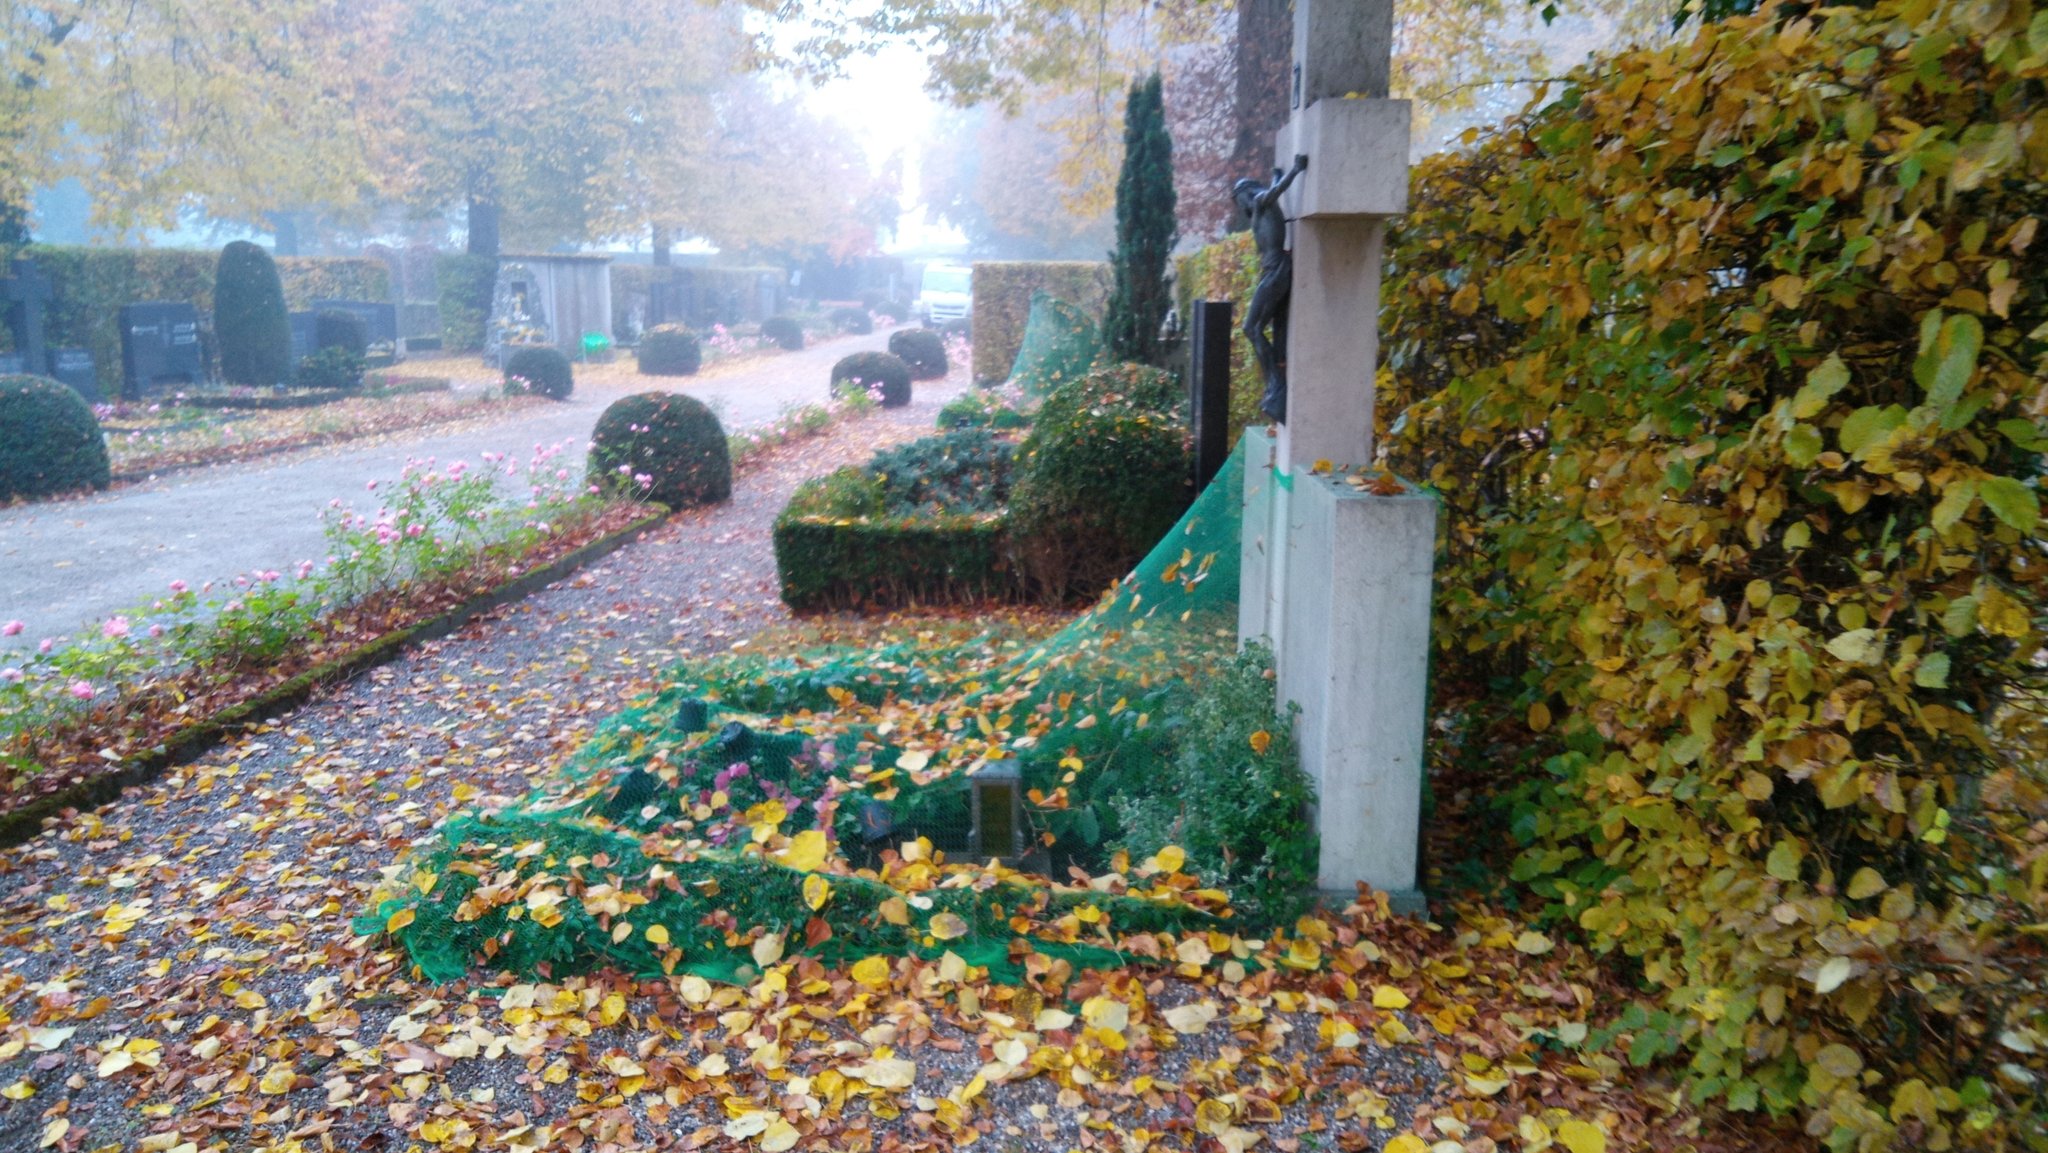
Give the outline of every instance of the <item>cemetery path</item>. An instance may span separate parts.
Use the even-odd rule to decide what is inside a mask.
[[[577,443],[565,457],[581,463],[582,448],[604,407],[624,395],[657,389],[689,393],[711,405],[731,432],[764,425],[788,408],[825,399],[830,366],[844,354],[885,346],[887,332],[824,341],[802,351],[711,367],[695,378],[638,376],[631,363],[580,367],[573,396],[560,404],[434,430],[418,430],[293,452],[249,462],[186,471],[85,498],[38,503],[0,511],[0,619],[25,621],[26,629],[15,638],[0,638],[0,650],[61,636],[161,595],[173,579],[194,585],[267,569],[285,571],[325,553],[320,511],[336,498],[362,505],[370,480],[394,480],[409,458],[474,459],[484,451],[523,453],[535,444]],[[477,367],[475,376],[494,376],[494,371]]]

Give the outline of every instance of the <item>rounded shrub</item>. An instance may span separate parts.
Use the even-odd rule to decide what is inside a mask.
[[[367,355],[369,344],[368,324],[363,317],[355,313],[342,310],[323,310],[315,316],[315,344],[317,349],[341,348],[360,358]]]
[[[1010,508],[1011,543],[1020,570],[1036,595],[1051,603],[1094,596],[1120,578],[1170,530],[1191,499],[1190,438],[1185,425],[1169,413],[1108,388],[1102,375],[1094,374],[1054,390],[1036,416],[1032,430],[1019,450]],[[1145,391],[1156,388],[1156,381],[1142,381]]]
[[[851,354],[837,362],[831,371],[831,390],[836,397],[849,388],[866,389],[878,385],[881,392],[880,404],[884,407],[906,407],[911,401],[911,368],[903,359],[890,353],[870,351]]]
[[[214,330],[218,339],[221,375],[230,383],[255,386],[274,385],[291,378],[290,326],[280,278],[270,253],[250,241],[234,241],[223,248],[216,267]]]
[[[573,369],[567,357],[558,350],[550,347],[526,347],[514,352],[506,361],[504,369],[505,390],[509,394],[528,392],[557,400],[566,399],[573,390]]]
[[[1040,419],[1063,419],[1082,409],[1105,407],[1128,407],[1170,418],[1184,418],[1187,399],[1184,383],[1171,372],[1141,364],[1125,363],[1095,369],[1055,389],[1041,405]]]
[[[787,316],[773,316],[763,321],[760,326],[760,333],[763,338],[771,340],[784,350],[791,351],[799,351],[805,347],[805,335],[802,326],[795,318]]]
[[[606,408],[593,432],[587,470],[594,483],[612,492],[646,497],[675,509],[725,501],[730,495],[732,474],[727,435],[716,415],[698,399],[682,394],[651,392],[625,397]]]
[[[361,384],[365,366],[364,357],[340,345],[322,348],[304,358],[296,368],[295,383],[303,388],[342,390],[356,388]]]
[[[829,315],[829,319],[834,326],[844,332],[863,335],[873,332],[873,319],[868,310],[862,307],[849,306],[836,309]]]
[[[90,406],[72,389],[51,379],[30,375],[0,375],[0,501],[106,487],[110,482],[110,466],[103,432]]]
[[[906,362],[910,367],[913,380],[932,380],[944,378],[950,369],[943,339],[935,332],[922,329],[904,329],[891,334],[888,341],[888,351]]]
[[[637,356],[638,370],[641,374],[667,376],[694,375],[702,365],[702,352],[698,338],[685,327],[675,324],[661,324],[648,329],[643,335]]]
[[[911,307],[908,302],[894,298],[881,301],[873,310],[897,323],[901,323],[909,319],[911,312]]]

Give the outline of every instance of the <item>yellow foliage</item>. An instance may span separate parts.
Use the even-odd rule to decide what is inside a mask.
[[[2029,5],[1883,0],[1870,8],[1799,9],[1705,25],[1686,41],[1603,60],[1572,75],[1558,100],[1417,169],[1410,213],[1390,235],[1380,436],[1394,468],[1432,483],[1444,499],[1435,680],[1481,732],[1521,732],[1522,758],[1486,757],[1522,848],[1513,870],[1601,948],[1633,957],[1655,1001],[1623,1019],[1633,1058],[1685,1054],[1697,1091],[1739,1108],[1800,1109],[1835,1148],[1988,1146],[2038,1130],[2043,1057],[2000,1043],[2000,1029],[2044,1014],[2039,939],[2020,928],[2048,922],[2042,645],[2047,583],[2036,476],[2048,438],[2046,251],[2035,243],[2048,157],[2038,128],[2048,121],[2048,20]],[[1579,1122],[1566,1144],[1597,1149],[1598,1130]]]

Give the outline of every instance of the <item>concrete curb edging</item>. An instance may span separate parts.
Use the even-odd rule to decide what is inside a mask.
[[[285,681],[256,696],[174,731],[163,743],[125,762],[119,769],[86,779],[0,815],[0,848],[18,846],[42,832],[43,822],[67,809],[87,810],[111,802],[128,788],[151,782],[169,769],[199,758],[235,729],[261,723],[302,704],[322,685],[343,681],[400,657],[410,646],[448,636],[485,612],[517,601],[641,538],[668,519],[670,511],[657,503],[650,514],[546,564],[515,577],[439,615],[415,625],[389,632]]]

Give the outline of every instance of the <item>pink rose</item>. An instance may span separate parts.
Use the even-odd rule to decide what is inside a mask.
[[[112,638],[120,638],[128,635],[131,628],[130,623],[125,617],[115,616],[104,622],[102,626],[103,637]]]
[[[19,620],[11,620],[0,626],[0,636],[15,636],[21,634],[25,629],[25,623]]]
[[[83,680],[79,680],[72,683],[69,687],[69,691],[72,696],[82,701],[88,701],[94,698],[96,691],[90,683]]]

